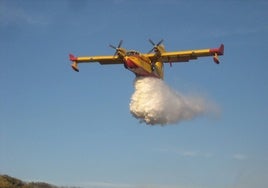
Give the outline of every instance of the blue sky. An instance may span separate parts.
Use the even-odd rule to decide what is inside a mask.
[[[106,188],[110,187],[131,188],[195,188],[206,187],[231,188],[268,187],[268,165],[267,108],[268,84],[267,64],[268,34],[268,3],[264,0],[251,1],[231,0],[222,1],[214,0],[195,1],[191,0],[155,0],[142,1],[118,0],[40,1],[0,0],[0,55],[1,59],[0,80],[1,91],[0,98],[0,173],[7,174],[29,181],[44,181],[58,185],[75,185],[87,188]],[[204,96],[218,105],[221,112],[220,116],[202,117],[168,126],[149,126],[132,117],[129,111],[130,98],[134,90],[133,85],[134,75],[120,66],[102,66],[98,64],[85,64],[80,66],[80,72],[76,73],[71,69],[67,54],[84,55],[107,55],[115,53],[107,44],[116,44],[123,38],[123,47],[148,52],[152,47],[148,39],[158,41],[163,38],[166,49],[170,51],[218,47],[221,43],[225,43],[225,55],[221,57],[221,65],[215,65],[211,58],[201,58],[186,64],[174,64],[172,68],[165,66],[165,80],[168,85],[181,92]]]

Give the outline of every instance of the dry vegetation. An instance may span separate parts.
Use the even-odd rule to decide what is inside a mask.
[[[31,182],[29,183],[7,175],[0,175],[0,188],[61,188],[59,187],[45,183],[41,182]]]

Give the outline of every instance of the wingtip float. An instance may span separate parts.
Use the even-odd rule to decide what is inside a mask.
[[[123,42],[121,39],[117,46],[109,45],[111,48],[115,49],[114,55],[98,56],[89,56],[77,57],[72,54],[69,54],[69,58],[72,63],[71,67],[74,71],[79,72],[78,65],[80,63],[98,62],[103,65],[116,64],[123,64],[125,68],[133,72],[136,76],[153,77],[159,78],[163,79],[164,75],[164,71],[163,67],[164,63],[169,63],[186,62],[196,59],[200,57],[204,57],[213,56],[213,60],[216,64],[220,64],[219,56],[224,55],[224,46],[222,43],[219,48],[203,49],[194,50],[176,51],[170,52],[165,50],[164,46],[162,44],[163,40],[159,41],[158,43],[154,43],[150,38],[149,41],[153,46],[153,49],[148,52],[150,53],[140,53],[136,51],[132,50],[127,50],[121,47]]]
[[[218,56],[220,55],[224,55],[224,44],[221,44],[219,48],[210,49],[210,51],[211,55],[215,55],[213,57],[214,62],[217,64],[221,63],[220,62]]]
[[[71,66],[74,71],[79,72],[77,61],[77,59],[73,54],[69,54],[69,58],[71,62],[72,61],[73,62]]]

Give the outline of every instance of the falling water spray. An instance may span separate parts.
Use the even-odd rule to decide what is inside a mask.
[[[163,80],[157,78],[147,77],[136,77],[134,84],[135,90],[131,98],[130,105],[130,111],[134,117],[147,124],[152,125],[160,124],[161,125],[174,124],[185,120],[189,120],[193,119],[198,116],[206,114],[210,109],[210,105],[204,98],[200,97],[185,96],[169,87]]]

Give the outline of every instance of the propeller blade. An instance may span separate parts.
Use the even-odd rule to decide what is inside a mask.
[[[118,53],[118,51],[119,51],[121,46],[123,42],[123,40],[120,40],[118,46],[116,47],[113,45],[111,44],[108,46],[112,48],[116,50],[115,51],[114,55],[115,57]]]
[[[163,39],[161,39],[157,44],[156,46],[159,46],[163,41]]]
[[[123,40],[120,40],[119,45],[118,43],[118,48],[120,48],[123,42]]]
[[[154,47],[155,45],[155,44],[150,38],[149,41]]]
[[[161,43],[162,45],[163,39],[161,39],[156,45],[150,38],[149,41],[154,47],[147,53],[152,53],[156,48],[157,50],[157,48]]]
[[[148,54],[153,52],[154,50],[154,48],[152,48],[148,53]]]
[[[116,47],[110,44],[109,47],[113,48],[114,49],[118,49]]]

